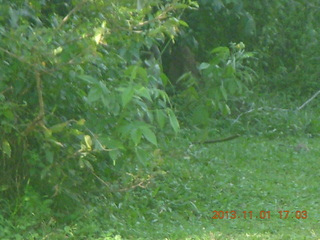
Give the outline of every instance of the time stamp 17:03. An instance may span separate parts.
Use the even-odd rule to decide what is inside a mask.
[[[233,211],[212,211],[213,214],[212,219],[269,219],[273,217],[275,217],[274,214],[281,219],[306,219],[308,218],[308,214],[306,210],[300,211],[292,211],[284,210],[276,212],[272,214],[271,215],[271,211],[262,211],[254,213],[253,211],[240,211],[240,212],[232,210]]]

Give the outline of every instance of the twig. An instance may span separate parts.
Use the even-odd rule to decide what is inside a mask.
[[[163,12],[154,18],[149,20],[143,21],[145,22],[141,22],[137,25],[140,27],[141,27],[154,22],[156,21],[160,21],[166,19],[168,17],[167,14],[168,13],[173,10],[175,9],[171,6],[167,7],[167,8],[163,10]]]
[[[13,90],[13,87],[11,85],[10,87],[6,89],[1,92],[0,93],[1,94],[3,94],[11,90]]]
[[[42,88],[42,83],[41,79],[40,74],[37,70],[35,73],[35,74],[37,89],[38,96],[39,108],[39,114],[38,116],[43,116],[45,115],[44,104]],[[40,123],[40,125],[44,126],[43,119],[43,117],[42,117]]]
[[[39,123],[40,121],[41,123],[44,117],[44,115],[38,115],[27,127],[23,132],[24,135],[28,135]]]
[[[30,66],[33,66],[33,64],[32,64],[21,57],[11,52],[6,49],[0,47],[0,51],[1,51],[14,58],[21,62],[26,64]]]
[[[298,111],[302,109],[303,108],[315,98],[318,97],[316,96],[320,94],[320,90],[317,92],[309,99],[299,107],[297,109]]]
[[[64,17],[62,21],[57,28],[58,29],[60,29],[68,20],[72,14],[73,14],[77,11],[85,4],[87,0],[84,0],[81,2],[76,6]]]

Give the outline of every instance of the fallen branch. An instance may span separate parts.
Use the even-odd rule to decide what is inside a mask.
[[[297,109],[298,111],[302,109],[303,108],[315,98],[320,94],[320,90],[317,92],[309,99],[299,107]]]
[[[220,139],[209,140],[203,141],[194,142],[194,144],[212,144],[222,142],[229,141],[239,137],[241,136],[238,134],[224,138]]]

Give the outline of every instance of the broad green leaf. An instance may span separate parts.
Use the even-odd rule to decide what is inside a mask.
[[[157,146],[157,140],[155,135],[153,131],[148,127],[144,127],[140,128],[143,135],[148,141],[156,146]]]
[[[141,141],[142,133],[140,129],[141,128],[132,128],[130,134],[131,138],[133,141],[135,145],[139,145],[140,141]]]
[[[105,107],[110,108],[111,105],[112,107],[112,97],[111,99],[110,95],[102,95],[102,99],[101,97],[102,102]]]
[[[225,54],[229,54],[230,52],[229,48],[227,47],[216,47],[218,48],[214,48],[211,52],[212,53],[218,53],[221,54],[219,53]]]
[[[138,66],[136,65],[131,65],[133,66],[129,66],[125,71],[125,75],[126,75],[131,78],[129,79],[132,80],[136,79]]]
[[[150,93],[148,89],[144,87],[139,87],[141,88],[137,89],[136,90],[137,95],[141,96],[145,98],[151,102],[152,102],[152,97],[151,99]]]
[[[84,159],[83,160],[84,165],[92,171],[94,170],[92,165],[88,160]]]
[[[167,117],[167,116],[163,110],[157,109],[155,111],[156,115],[156,119],[158,124],[161,130],[162,128],[163,130]]]
[[[82,80],[83,80],[88,83],[93,84],[94,84],[98,85],[99,83],[99,81],[93,77],[89,75],[79,75],[78,77]]]
[[[137,75],[139,78],[145,82],[148,82],[148,77],[147,70],[144,68],[139,66],[137,69]]]
[[[211,64],[215,65],[216,64],[217,64],[222,61],[226,61],[230,55],[230,51],[228,47],[218,47],[214,49],[210,52],[213,54],[214,54],[214,58],[211,60]]]
[[[128,86],[130,87],[125,88],[122,93],[121,96],[123,107],[124,107],[130,102],[134,95],[134,90],[132,86]]]
[[[100,99],[100,98],[103,94],[102,93],[102,89],[98,86],[93,86],[90,90],[88,94],[88,102],[91,103],[92,103]]]
[[[100,80],[99,85],[101,88],[103,94],[108,95],[110,92],[111,91],[107,88],[105,83],[101,81]]]
[[[180,127],[179,124],[179,123],[173,111],[171,110],[173,109],[168,108],[167,111],[168,117],[169,115],[170,124],[176,133],[177,132],[178,132]]]
[[[11,157],[11,147],[8,141],[7,140],[3,140],[2,145],[2,149],[3,153],[9,157]]]
[[[220,86],[220,90],[225,101],[227,101],[228,97],[225,87],[222,85]]]

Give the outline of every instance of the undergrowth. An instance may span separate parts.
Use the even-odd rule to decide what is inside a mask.
[[[295,112],[276,111],[251,113],[244,117],[255,119],[256,123],[255,128],[264,128],[258,125],[260,118],[265,127],[270,123],[277,127],[277,131],[271,132],[265,128],[264,134],[256,134],[252,130],[247,134],[243,131],[242,136],[234,140],[215,144],[193,144],[193,139],[199,139],[199,131],[185,131],[152,153],[153,158],[148,163],[136,165],[130,169],[126,169],[126,176],[120,181],[116,181],[108,188],[102,184],[99,194],[89,194],[83,207],[70,210],[68,219],[59,216],[64,213],[55,211],[51,204],[50,196],[45,199],[39,195],[35,189],[27,188],[23,196],[16,202],[1,202],[0,227],[0,239],[154,239],[316,239],[320,237],[318,228],[320,217],[318,196],[320,176],[317,169],[320,152],[318,145],[318,130],[315,126],[313,131],[302,125],[317,118],[309,107],[303,111]],[[235,211],[240,218],[232,219],[211,219],[214,215],[213,211]],[[260,211],[270,211],[270,219],[259,219]],[[296,212],[307,211],[307,219],[296,219]],[[213,130],[206,137],[214,137],[228,132]],[[287,219],[281,218],[279,211],[291,211]],[[239,129],[230,124],[229,134],[234,133]],[[252,123],[247,126],[242,125],[243,129],[252,127]],[[247,218],[244,219],[243,211],[247,212]],[[252,211],[252,220],[248,215]]]

